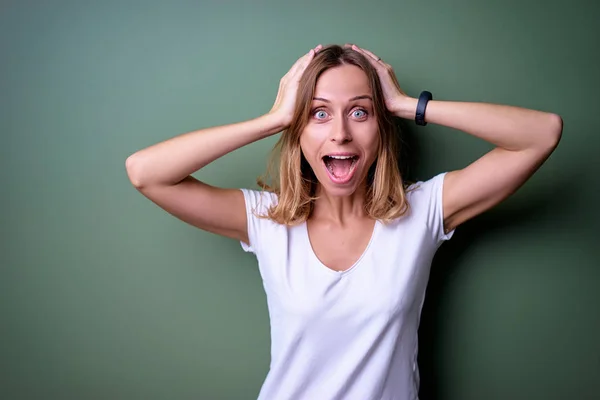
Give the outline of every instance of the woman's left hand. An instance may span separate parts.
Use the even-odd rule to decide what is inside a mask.
[[[376,70],[380,80],[384,96],[387,109],[395,115],[400,117],[413,119],[416,112],[416,104],[415,99],[410,98],[401,88],[394,73],[392,66],[386,63],[370,51],[351,44],[351,48],[365,56]]]

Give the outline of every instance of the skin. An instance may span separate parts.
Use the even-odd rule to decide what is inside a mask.
[[[346,217],[364,216],[363,202],[366,189],[365,182],[369,167],[373,164],[380,144],[377,121],[373,114],[372,95],[366,75],[360,68],[352,65],[344,65],[324,71],[317,82],[310,121],[299,139],[304,156],[311,166],[319,182],[317,193],[319,197],[315,204],[315,214],[326,215],[339,223]],[[331,181],[322,161],[323,155],[346,152],[359,155],[352,180],[346,184],[336,184]]]
[[[559,115],[512,106],[484,103],[441,101],[432,100],[428,104],[425,117],[426,122],[446,126],[472,135],[496,146],[497,147],[462,169],[448,172],[444,180],[443,201],[444,227],[447,232],[498,204],[512,194],[528,180],[556,148],[562,136],[563,122]],[[376,69],[381,80],[387,108],[397,116],[414,120],[418,99],[407,96],[399,86],[392,67],[373,53],[354,45],[350,45],[354,50],[364,54]]]
[[[201,229],[248,243],[246,212],[243,195],[240,190],[218,188],[196,180],[190,175],[220,157],[248,144],[282,131],[291,123],[299,80],[307,65],[321,48],[317,46],[299,59],[281,81],[273,108],[264,115],[248,121],[190,132],[170,139],[134,153],[125,162],[130,181],[145,196],[176,217]],[[301,138],[301,146],[321,183],[318,190],[323,195],[317,202],[307,225],[314,251],[324,264],[333,269],[342,270],[352,265],[362,252],[371,233],[375,222],[365,217],[362,207],[364,188],[361,184],[377,145],[369,122],[356,122],[349,114],[351,97],[365,92],[360,83],[350,84],[342,78],[352,74],[360,81],[360,73],[349,68],[341,67],[325,72],[317,84],[317,96],[330,100],[330,120],[318,123],[312,120]],[[466,133],[495,145],[494,149],[463,168],[446,173],[443,195],[444,230],[449,231],[470,219],[490,209],[508,197],[527,181],[557,147],[562,134],[562,119],[556,114],[510,106],[482,103],[431,100],[428,104],[425,119],[429,123],[443,125]],[[416,112],[417,99],[409,96],[400,88],[392,67],[370,51],[352,45],[348,45],[365,56],[377,70],[384,94],[386,107],[397,116],[413,120]],[[349,148],[361,154],[359,177],[343,187],[332,186],[319,163],[322,155],[340,148]]]
[[[307,227],[313,250],[322,263],[335,270],[342,270],[350,267],[360,256],[368,244],[374,227],[375,221],[367,216],[363,207],[366,189],[366,179],[369,168],[375,160],[380,143],[377,121],[374,114],[371,92],[366,74],[358,67],[351,65],[344,65],[324,71],[317,82],[310,120],[300,138],[300,144],[304,155],[314,172],[319,182],[314,210],[307,223]],[[332,182],[327,173],[322,159],[325,154],[347,152],[359,155],[352,180],[346,184],[337,184]]]

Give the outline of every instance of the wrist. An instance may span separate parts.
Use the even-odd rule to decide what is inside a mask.
[[[394,106],[392,111],[395,116],[406,119],[414,120],[416,116],[416,112],[418,101],[418,99],[406,96],[402,99]]]
[[[277,133],[282,131],[289,127],[290,122],[289,118],[276,112],[270,112],[264,115],[260,118],[270,127],[269,131],[273,133]]]

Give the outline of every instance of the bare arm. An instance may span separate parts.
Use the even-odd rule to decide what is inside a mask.
[[[430,101],[426,108],[426,121],[459,130],[494,144],[495,148],[463,169],[449,172],[445,177],[443,196],[444,227],[447,232],[496,205],[513,193],[529,179],[550,155],[559,143],[562,134],[563,124],[562,119],[556,114],[510,106],[485,103],[438,101]],[[353,46],[352,48],[366,56],[379,73],[388,109],[401,118],[415,119],[417,100],[408,96],[401,90],[391,66],[369,51]]]
[[[133,185],[137,188],[142,189],[154,185],[171,185],[178,184],[192,173],[199,170],[215,160],[241,147],[281,131],[284,127],[283,122],[275,115],[267,114],[258,118],[248,121],[190,132],[151,146],[139,151],[128,157],[126,164],[128,174]]]
[[[445,176],[443,199],[444,222],[446,231],[450,231],[466,221],[496,205],[511,195],[533,175],[556,148],[562,135],[562,119],[556,114],[510,106],[482,103],[431,101],[427,106],[426,121],[457,129],[494,144],[495,148],[464,168],[450,172]],[[409,99],[405,104],[405,109],[399,113],[406,115],[412,113],[413,119],[416,108],[416,99]]]
[[[298,80],[320,46],[299,59],[281,81],[277,98],[271,112],[252,120],[224,126],[209,128],[184,134],[146,148],[129,156],[126,161],[126,170],[131,183],[143,194],[159,206],[176,217],[201,229],[248,243],[246,212],[243,195],[240,190],[218,188],[199,181],[190,175],[217,159],[241,147],[281,131],[289,125],[293,112]]]
[[[193,178],[191,174],[220,157],[243,146],[283,130],[283,124],[276,115],[268,114],[254,120],[187,133],[157,144],[135,153],[126,159],[126,168],[130,181],[141,193],[163,209],[182,220],[204,230],[247,242],[246,217],[243,195],[239,190],[214,187]]]

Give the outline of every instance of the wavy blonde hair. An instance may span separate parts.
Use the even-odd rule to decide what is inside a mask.
[[[374,115],[377,120],[380,137],[380,143],[377,156],[367,175],[367,187],[365,203],[365,211],[370,217],[386,223],[403,216],[409,209],[405,187],[398,165],[398,156],[400,148],[399,130],[394,123],[393,115],[387,110],[377,71],[364,56],[348,47],[330,45],[319,51],[306,69],[300,80],[297,95],[295,112],[291,124],[283,133],[273,149],[266,175],[257,180],[258,185],[264,190],[277,194],[278,198],[277,204],[268,209],[266,215],[260,216],[285,225],[295,225],[306,221],[312,213],[318,181],[312,169],[302,153],[300,145],[300,137],[308,122],[317,81],[322,73],[328,69],[343,65],[354,65],[363,70],[367,76],[373,97]],[[278,164],[278,174],[275,171]]]

